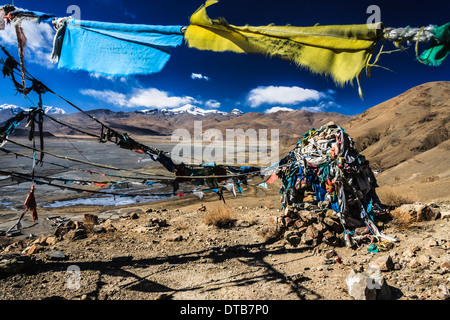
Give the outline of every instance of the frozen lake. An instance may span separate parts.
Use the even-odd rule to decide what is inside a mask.
[[[84,185],[80,182],[66,183],[62,181],[52,180],[52,184],[82,189],[90,189],[121,194],[122,196],[105,195],[92,193],[79,193],[75,191],[42,184],[35,184],[36,188],[35,195],[38,205],[51,208],[78,205],[117,206],[135,203],[142,203],[169,198],[150,195],[146,196],[147,193],[164,193],[171,192],[172,188],[169,184],[163,185],[156,183],[149,186],[138,179],[127,180],[128,184],[108,184],[108,188],[102,188]],[[56,154],[70,157],[89,162],[127,169],[171,176],[172,174],[163,168],[161,164],[152,160],[148,155],[136,153],[131,150],[122,149],[113,143],[99,143],[94,140],[84,140],[46,139],[45,144],[45,150]],[[34,175],[72,180],[99,181],[106,181],[117,182],[126,180],[122,178],[108,176],[107,174],[125,176],[141,176],[134,173],[95,167],[54,157],[48,154],[44,155],[44,163],[36,166]],[[0,213],[7,211],[22,211],[24,201],[31,187],[31,182],[27,181],[20,182],[14,181],[9,177],[0,176]],[[0,170],[31,175],[33,160],[0,151]],[[8,142],[4,149],[32,157],[34,152]],[[174,145],[161,143],[146,144],[169,153]],[[13,140],[31,146],[27,139]],[[139,194],[139,196],[128,197],[135,194]],[[39,158],[40,154],[36,152],[36,157]],[[94,172],[92,175],[87,170]],[[148,177],[141,174],[143,178]]]

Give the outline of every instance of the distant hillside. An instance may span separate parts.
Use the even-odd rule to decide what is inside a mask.
[[[358,150],[368,158],[373,167],[383,172],[377,176],[381,186],[398,186],[398,192],[423,201],[434,200],[450,200],[450,144],[449,140],[450,120],[450,82],[430,82],[415,87],[396,97],[380,104],[368,110],[342,125],[354,140]]]
[[[106,109],[93,110],[88,112],[92,116],[120,132],[145,138],[147,136],[170,136],[175,129],[183,128],[193,133],[195,121],[201,121],[203,132],[209,129],[219,129],[225,137],[226,129],[241,129],[245,131],[249,129],[268,129],[270,134],[270,129],[279,129],[281,145],[287,151],[292,148],[301,136],[312,127],[318,127],[330,121],[342,123],[350,119],[351,117],[336,113],[316,113],[305,111],[282,111],[267,114],[254,112],[245,114],[236,109],[229,112],[221,112],[214,110],[205,110],[188,105],[177,109],[165,110],[152,110],[125,112],[116,112]],[[90,133],[99,134],[101,129],[100,125],[91,120],[83,114],[79,113],[51,115],[55,118]],[[47,119],[43,129],[56,135],[80,135],[77,131],[54,123]]]

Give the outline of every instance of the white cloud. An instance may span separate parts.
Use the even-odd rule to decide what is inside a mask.
[[[275,113],[281,111],[294,111],[296,110],[291,108],[285,107],[273,107],[271,108],[266,110],[265,112],[266,114],[271,113]]]
[[[80,93],[84,95],[93,97],[94,98],[117,106],[135,108],[141,107],[162,109],[165,108],[174,108],[186,105],[187,104],[196,104],[201,103],[192,97],[186,96],[181,97],[177,96],[170,96],[167,92],[159,90],[155,88],[149,88],[145,89],[139,88],[141,89],[134,89],[131,94],[125,94],[109,90],[100,90],[86,89],[80,90]]]
[[[324,108],[325,110],[324,106],[319,105],[319,106],[303,107],[302,106],[301,110],[312,112],[314,113],[323,112],[325,111]]]
[[[127,82],[127,78],[125,77],[108,76],[96,73],[89,73],[89,77],[97,79],[106,79],[112,81],[114,81],[119,80],[119,81],[124,83]]]
[[[192,73],[191,75],[191,79],[196,80],[196,79],[200,79],[200,80],[202,79],[208,81],[210,80],[210,78],[201,74],[196,73]]]
[[[90,89],[86,89],[84,90],[80,90],[80,93],[87,96],[90,96],[98,100],[101,100],[105,102],[123,107],[123,106],[127,106],[128,102],[125,94],[120,93],[109,90],[105,90],[103,91]]]
[[[159,90],[155,88],[150,88],[146,89],[138,89],[134,91],[132,95],[129,99],[130,107],[151,107],[160,109],[163,108],[173,108],[188,104],[197,103],[199,102],[192,97],[186,96],[182,97],[174,96],[170,96],[167,92]]]
[[[208,100],[205,104],[206,107],[213,109],[219,109],[221,107],[221,103],[215,100]]]
[[[29,20],[24,20],[21,25],[27,40],[25,52],[25,61],[42,65],[48,68],[52,68],[55,66],[51,61],[51,54],[53,46],[54,29],[48,23],[39,23]],[[0,41],[9,46],[17,49],[17,38],[14,25],[12,24],[5,25],[5,30],[0,30]]]
[[[327,96],[326,95],[318,91],[311,89],[305,89],[300,87],[294,86],[290,87],[284,86],[268,86],[264,87],[259,87],[251,90],[248,95],[247,101],[252,109],[264,104],[274,104],[289,105],[296,104],[307,101],[317,101]]]
[[[318,105],[312,106],[305,106],[300,109],[303,110],[313,112],[325,112],[330,111],[327,109],[334,108],[341,108],[341,106],[335,102],[331,100],[329,101],[321,101]]]

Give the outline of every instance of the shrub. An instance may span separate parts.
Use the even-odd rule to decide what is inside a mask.
[[[211,210],[207,210],[207,211],[204,217],[204,221],[207,225],[211,225],[220,228],[229,228],[233,226],[236,220],[230,209],[225,205],[219,205]]]

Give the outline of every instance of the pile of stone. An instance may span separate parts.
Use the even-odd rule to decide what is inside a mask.
[[[70,240],[76,240],[86,238],[89,232],[96,233],[114,232],[117,229],[108,221],[101,221],[97,215],[91,214],[85,214],[83,221],[75,221],[69,220],[62,224],[57,227],[54,233],[55,236],[60,238],[63,237]]]
[[[353,140],[348,135],[343,128],[332,123],[328,123],[317,130],[313,128],[306,133],[303,138],[289,154],[279,162],[279,169],[275,172],[282,183],[280,190],[282,206],[286,211],[283,218],[284,226],[288,228],[294,223],[296,231],[287,234],[289,239],[300,237],[305,243],[316,244],[323,242],[335,245],[341,242],[340,236],[344,236],[345,243],[350,247],[355,246],[354,242],[365,238],[366,230],[375,235],[379,239],[390,241],[397,241],[393,238],[385,236],[373,221],[378,215],[383,215],[386,209],[381,203],[375,190],[378,186],[376,179],[369,165],[369,161],[354,148]],[[355,229],[366,226],[359,230]]]
[[[284,232],[284,236],[287,242],[296,247],[300,244],[315,246],[324,243],[333,246],[345,245],[345,236],[344,229],[335,210],[325,208],[321,209],[319,204],[315,204],[315,198],[313,194],[308,194],[305,198],[304,208],[308,208],[308,210],[303,210],[291,205],[287,206],[280,217],[272,217],[271,220],[276,223],[279,228]],[[347,225],[351,226],[354,230],[353,239],[358,240],[359,243],[369,242],[372,240],[370,231],[360,220],[349,218],[347,220]],[[380,219],[377,224],[380,226],[384,223]],[[383,217],[386,219],[389,217]]]

